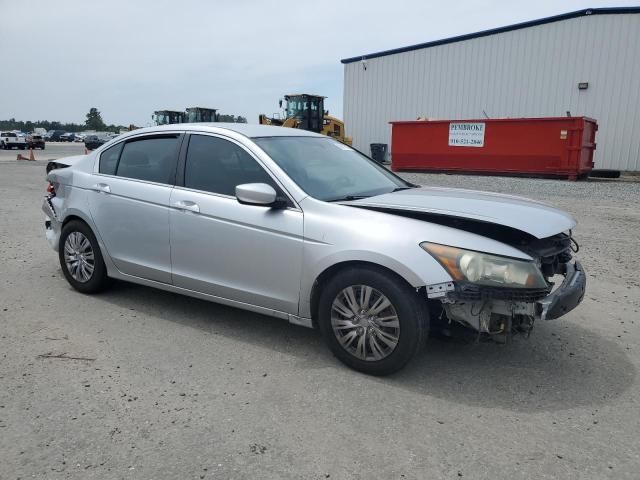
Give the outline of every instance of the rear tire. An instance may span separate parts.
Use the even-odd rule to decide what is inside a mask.
[[[72,220],[63,227],[59,245],[59,260],[64,276],[73,288],[83,293],[92,294],[103,290],[110,284],[104,261],[96,237],[86,223],[78,220]]]
[[[328,346],[338,359],[355,370],[372,375],[389,375],[402,369],[415,355],[423,345],[428,333],[429,321],[425,300],[419,298],[415,290],[398,277],[381,269],[373,267],[351,267],[339,272],[324,285],[319,299],[318,314],[319,327]]]

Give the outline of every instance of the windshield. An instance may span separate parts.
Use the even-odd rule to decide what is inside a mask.
[[[314,198],[325,201],[346,200],[377,195],[411,187],[411,185],[350,147],[330,138],[304,137],[264,137],[253,139],[304,191]]]
[[[323,98],[299,96],[292,97],[288,97],[287,102],[286,114],[287,118],[293,117],[298,118],[303,117],[308,110],[315,112],[319,110],[322,99]]]
[[[299,117],[303,115],[304,110],[306,101],[305,103],[299,97],[295,99],[289,99],[287,102],[286,114],[287,118],[294,117]]]

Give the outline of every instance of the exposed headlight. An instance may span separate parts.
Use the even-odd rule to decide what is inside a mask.
[[[424,242],[419,245],[437,260],[455,281],[466,281],[482,285],[497,287],[524,288],[547,288],[547,284],[541,272],[533,261],[526,261],[477,252],[428,242]]]

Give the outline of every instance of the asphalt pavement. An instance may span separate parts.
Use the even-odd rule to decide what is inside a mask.
[[[640,474],[640,388],[637,371],[640,366],[639,293],[640,182],[583,182],[414,174],[406,175],[414,182],[526,194],[569,210],[580,221],[575,233],[581,245],[579,257],[590,277],[583,305],[560,320],[537,323],[530,337],[501,346],[429,339],[424,350],[402,373],[377,379],[349,370],[330,355],[318,333],[283,321],[122,282],[103,294],[88,297],[73,290],[63,278],[56,255],[44,239],[41,202],[45,187],[44,160],[82,152],[82,144],[60,144],[36,153],[36,162],[15,162],[16,150],[0,154],[0,479],[214,479],[534,479],[638,479]]]
[[[38,149],[33,149],[34,158],[38,161],[45,161],[68,156],[84,154],[85,150],[84,144],[79,142],[46,142],[44,150]],[[12,163],[16,161],[18,154],[29,158],[30,150],[14,149],[16,148],[8,150],[0,150],[0,163]]]

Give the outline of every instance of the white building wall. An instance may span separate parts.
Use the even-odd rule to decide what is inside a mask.
[[[345,64],[344,84],[344,117],[348,136],[352,136],[356,148],[369,153],[369,143],[391,143],[391,127],[387,122],[395,120],[414,120],[420,116],[436,119],[484,118],[483,109],[489,117],[522,117],[565,116],[568,110],[575,116],[595,117],[599,125],[595,158],[596,168],[610,168],[640,172],[640,14],[600,14],[574,18],[493,35],[366,60],[366,71],[361,61]],[[587,90],[578,90],[578,82],[590,82]]]

